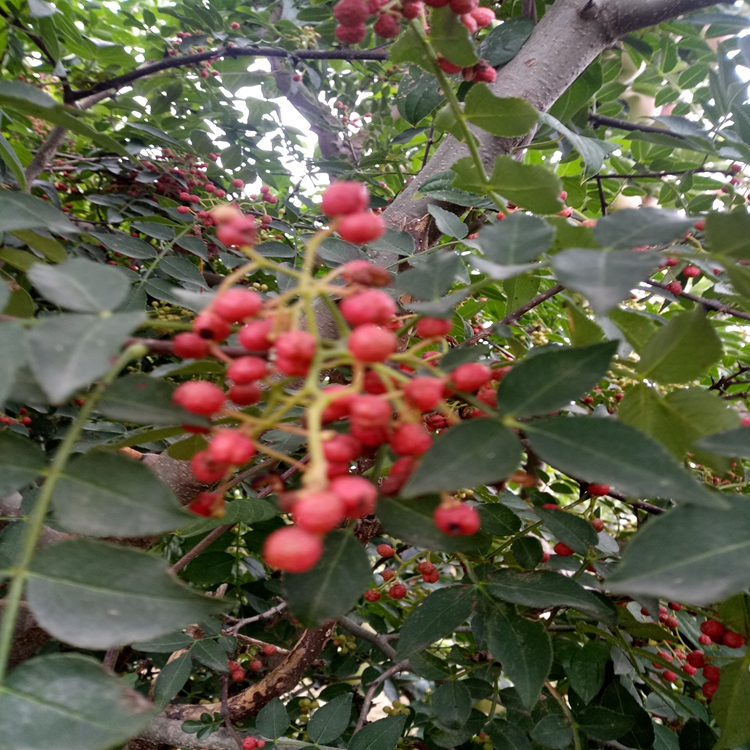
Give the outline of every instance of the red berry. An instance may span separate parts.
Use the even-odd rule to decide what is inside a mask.
[[[452,321],[443,319],[433,318],[422,318],[417,322],[416,329],[416,335],[422,338],[442,337],[448,334],[452,327]]]
[[[243,356],[233,361],[227,369],[227,376],[236,384],[244,384],[253,382],[264,378],[267,372],[267,366],[265,361],[259,357],[249,356]]]
[[[256,742],[255,738],[251,737],[245,737],[242,742],[243,750],[255,750],[256,746]],[[239,24],[236,25],[239,26]]]
[[[430,573],[426,573],[422,575],[424,583],[434,583],[438,581],[440,577],[439,571],[435,570]]]
[[[365,260],[354,260],[345,264],[341,268],[341,275],[344,280],[350,283],[358,283],[366,286],[383,287],[388,285],[391,281],[391,276],[388,271]]]
[[[476,22],[479,28],[484,28],[492,24],[496,17],[493,9],[485,7],[478,7],[469,13]],[[566,199],[561,197],[561,201]],[[567,193],[565,195],[567,199]]]
[[[370,447],[376,447],[388,441],[388,432],[386,427],[367,427],[357,424],[351,424],[351,434],[365,446]]]
[[[190,199],[190,194],[185,191],[181,191],[178,196],[180,200],[187,201],[191,200]]]
[[[235,385],[230,388],[227,394],[230,400],[234,403],[240,406],[246,406],[256,404],[261,400],[262,394],[260,386],[256,383],[245,383],[247,384]]]
[[[381,594],[378,590],[374,589],[370,589],[365,592],[364,597],[368,602],[373,602],[377,601],[381,598]]]
[[[321,557],[323,552],[323,544],[320,538],[296,526],[287,526],[276,530],[267,537],[263,549],[263,558],[269,566],[293,573],[300,573],[311,569]]]
[[[392,38],[398,36],[399,32],[399,21],[397,17],[388,13],[380,15],[376,21],[373,28],[375,33],[382,38]]]
[[[272,343],[268,338],[273,325],[272,319],[253,321],[249,322],[239,331],[238,338],[241,345],[249,351],[266,351],[271,348]]]
[[[176,356],[183,358],[199,359],[205,357],[208,353],[208,345],[207,341],[197,334],[190,332],[184,332],[175,336],[173,343],[173,351]]]
[[[241,668],[230,671],[233,681],[238,682],[244,681],[246,677],[246,672]]]
[[[453,12],[458,15],[468,14],[479,6],[479,0],[450,0],[449,4]]]
[[[208,453],[213,461],[233,465],[242,465],[248,462],[256,453],[256,449],[251,439],[237,430],[223,429],[215,434],[208,446]]]
[[[243,188],[245,183],[242,179],[237,178],[232,180],[231,185],[235,188]]]
[[[391,331],[372,324],[366,324],[357,327],[349,336],[348,349],[355,358],[362,362],[382,362],[397,350],[398,340],[395,334]]]
[[[272,655],[276,653],[277,649],[275,645],[270,644],[266,644],[262,649],[262,653],[265,655]]]
[[[431,447],[433,440],[429,433],[422,424],[410,423],[406,423],[396,428],[390,438],[390,445],[395,454],[402,456],[419,456],[423,454]]]
[[[279,336],[274,345],[276,353],[279,358],[288,359],[299,362],[309,363],[313,358],[315,354],[317,346],[317,340],[313,335],[305,331],[290,331]]]
[[[405,19],[417,19],[424,9],[423,3],[418,1],[414,2],[404,2],[402,4],[402,14]]]
[[[386,544],[379,544],[376,549],[377,552],[381,557],[388,558],[392,557],[394,554],[394,549],[390,545]]]
[[[677,677],[676,673],[671,670],[665,670],[662,674],[662,679],[665,681],[670,683],[676,681]]]
[[[742,648],[745,644],[745,638],[740,634],[729,631],[724,634],[722,640],[723,645],[735,649]]]
[[[230,24],[230,28],[234,30],[236,30],[240,28],[240,24],[237,22],[233,22]],[[248,739],[253,739],[251,738],[245,738]],[[248,750],[247,747],[246,750]]]
[[[680,261],[679,262],[679,258],[673,257],[668,257],[665,262],[666,267],[674,267],[678,265]]]
[[[710,701],[719,688],[719,683],[717,682],[708,681],[703,684],[701,689],[704,696]]]
[[[263,667],[263,662],[259,659],[253,659],[248,664],[249,668],[253,671],[260,671]],[[257,742],[256,745],[257,747]]]
[[[392,407],[389,402],[377,396],[366,394],[368,395],[356,395],[351,399],[349,412],[352,423],[355,423],[363,427],[370,428],[382,427],[388,424],[392,415]]]
[[[407,589],[405,585],[401,584],[396,584],[387,591],[389,597],[396,600],[403,599],[407,594]]]
[[[427,561],[421,561],[418,566],[418,572],[423,575],[427,575],[432,574],[435,570],[435,566],[431,563]]]
[[[191,211],[190,207],[186,206],[179,206],[177,209],[178,213],[183,214],[187,214],[191,212]]]
[[[363,388],[366,393],[374,395],[381,395],[388,392],[388,389],[386,385],[379,374],[373,370],[368,370],[364,377]]]
[[[407,403],[417,408],[422,412],[428,412],[435,408],[439,403],[443,394],[443,383],[441,379],[433,377],[416,377],[404,386],[403,393]]]
[[[347,45],[357,44],[364,40],[367,34],[367,26],[363,23],[359,25],[350,27],[341,25],[335,27],[334,34],[338,40]]]
[[[396,572],[394,570],[390,569],[386,569],[381,574],[384,581],[387,582],[391,580],[396,576]]]
[[[667,616],[662,619],[660,616],[660,620],[667,628],[674,629],[679,627],[679,622],[676,617],[672,616]]]
[[[339,308],[342,314],[349,324],[353,326],[359,326],[365,324],[387,325],[397,312],[396,304],[390,296],[381,290],[369,289],[357,293],[344,299],[341,303]]]
[[[377,497],[377,490],[374,484],[361,476],[341,476],[332,480],[329,490],[339,497],[344,506],[346,516],[352,518],[359,518],[374,513]]]
[[[684,276],[689,277],[696,277],[701,275],[701,270],[697,267],[693,265],[687,265],[682,272]]]
[[[694,650],[689,653],[686,658],[689,665],[696,668],[703,668],[705,665],[705,655],[703,651],[698,650]]]
[[[216,341],[220,341],[226,339],[231,330],[230,325],[222,318],[208,311],[204,311],[195,318],[192,324],[193,331],[204,339]]]
[[[603,531],[605,525],[601,518],[594,518],[591,520],[591,524],[595,531],[599,532]]]
[[[473,535],[480,529],[481,523],[479,515],[475,508],[471,506],[463,504],[455,505],[442,505],[437,507],[433,515],[433,519],[438,529],[449,536],[456,536]]]
[[[553,547],[555,554],[564,557],[570,556],[574,554],[574,550],[567,545],[561,542],[559,542]]]
[[[188,506],[189,510],[194,513],[201,516],[208,517],[212,515],[212,512],[217,499],[219,497],[217,493],[201,492]]]
[[[461,72],[462,68],[461,66],[456,65],[445,58],[439,55],[438,60],[438,64],[441,69],[448,74],[456,74]],[[432,5],[426,0],[424,1],[429,5]],[[448,5],[447,1],[443,4]]]
[[[294,503],[292,511],[295,522],[301,529],[313,533],[324,533],[333,529],[343,520],[346,514],[344,504],[339,496],[329,491],[322,491],[318,492],[303,492]]]
[[[689,664],[683,664],[682,667],[683,671],[692,676],[696,674],[697,672],[697,668]]]
[[[710,645],[712,642],[711,636],[703,635],[699,636],[698,640],[701,645]]]
[[[379,238],[385,233],[385,226],[382,217],[369,211],[362,211],[360,212],[346,215],[339,222],[337,228],[339,235],[346,241],[355,244],[366,244]]]
[[[223,390],[214,384],[203,381],[192,381],[179,385],[172,396],[172,402],[192,413],[208,416],[215,414],[223,407],[225,396]]]
[[[681,611],[685,608],[680,604],[676,602],[675,602],[670,601],[669,603],[668,601],[668,608],[673,611]]]
[[[451,380],[456,389],[468,392],[476,392],[481,386],[490,381],[492,372],[488,366],[478,363],[470,363],[459,366],[451,375]]]
[[[324,409],[321,416],[324,424],[343,418],[349,415],[351,405],[356,397],[356,394],[345,392],[343,394],[331,400]],[[325,394],[329,395],[338,391],[345,391],[347,387],[337,384],[326,386],[323,390]]]
[[[230,246],[235,246],[254,245],[257,237],[257,226],[254,219],[239,214],[229,222],[221,224],[216,231],[216,236],[219,241],[225,245]],[[220,190],[216,192],[217,196],[225,191]],[[213,211],[212,216],[215,220],[216,218]]]
[[[237,322],[257,314],[261,309],[263,302],[259,294],[251,290],[235,287],[229,289],[216,298],[212,306],[213,311],[222,318],[230,323]]]
[[[603,496],[608,495],[611,489],[609,485],[605,484],[599,484],[593,483],[588,485],[588,493],[593,496]]]
[[[341,0],[334,6],[333,15],[340,24],[347,27],[353,27],[365,23],[369,15],[369,11],[366,3],[362,0]]]
[[[212,484],[222,479],[227,472],[228,466],[223,463],[218,463],[213,460],[206,449],[195,454],[190,460],[191,471],[197,480],[205,484]]]
[[[326,216],[331,217],[353,214],[357,214],[364,211],[369,204],[369,193],[366,186],[362,183],[350,181],[339,181],[329,186],[322,196],[321,209]]]
[[[703,675],[706,680],[710,681],[719,682],[720,678],[720,670],[717,666],[713,665],[706,665],[703,669]]]
[[[677,281],[673,281],[665,285],[666,290],[675,295],[679,295],[682,291],[682,287],[681,283]]]
[[[361,455],[363,447],[361,443],[355,438],[347,434],[337,434],[332,438],[323,443],[323,450],[325,457],[328,461],[343,463],[353,461]]]
[[[699,626],[702,633],[712,638],[719,638],[725,633],[725,629],[722,623],[715,620],[706,620]]]

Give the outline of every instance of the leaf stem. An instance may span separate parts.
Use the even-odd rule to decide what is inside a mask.
[[[0,688],[6,675],[17,615],[20,608],[23,591],[28,573],[52,498],[55,487],[78,440],[98,401],[106,389],[131,360],[144,356],[147,352],[142,345],[133,345],[124,350],[87,399],[57,450],[29,520],[18,564],[12,570],[12,581],[5,603],[2,621],[0,628]]]

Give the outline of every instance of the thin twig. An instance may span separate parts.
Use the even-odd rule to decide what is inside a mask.
[[[728,170],[714,169],[698,167],[700,168],[694,168],[678,170],[669,170],[653,172],[634,173],[628,174],[623,173],[605,174],[598,174],[587,180],[596,179],[658,179],[669,176],[678,176],[686,174],[709,173],[713,173],[727,175],[734,174]]]
[[[430,129],[424,155],[423,157],[422,166],[420,170],[425,168],[428,161],[430,151],[432,146],[434,142],[434,122],[430,128]]]
[[[397,652],[382,638],[377,634],[362,627],[347,617],[340,617],[337,621],[342,627],[353,635],[371,643],[377,647],[388,659],[394,660]]]
[[[281,603],[257,615],[251,617],[238,620],[229,628],[224,631],[227,635],[236,635],[241,628],[249,624],[268,619],[283,611],[287,606],[287,602],[281,602]]]
[[[364,726],[375,694],[382,683],[397,673],[411,668],[408,659],[398,663],[382,672],[376,679],[371,682],[365,695],[363,703],[354,731],[355,734]]]
[[[706,309],[722,313],[746,320],[750,320],[750,313],[742,311],[715,300],[705,298],[685,292],[680,292],[677,296],[682,297],[701,305]],[[666,291],[670,291],[667,286],[659,282],[649,280],[645,282],[647,285]]]
[[[631,122],[590,112],[588,120],[595,125],[603,125],[618,129],[634,132],[654,133],[671,136],[680,140],[685,140],[685,136],[674,132],[664,127],[654,126]]]
[[[116,647],[107,649],[102,664],[103,667],[108,670],[114,670],[115,665],[119,656],[122,651],[122,647]]]
[[[228,731],[235,741],[240,750],[243,750],[243,741],[232,724],[228,704],[229,675],[225,673],[221,675],[221,699],[223,722]]]
[[[602,179],[600,175],[596,175],[598,191],[602,213],[603,217],[607,215],[607,204],[602,184]]]
[[[257,639],[237,633],[232,634],[241,642],[250,645],[258,646],[262,648],[266,646],[273,646],[278,654],[285,655],[291,653],[291,650]],[[229,634],[228,631],[224,634]]]

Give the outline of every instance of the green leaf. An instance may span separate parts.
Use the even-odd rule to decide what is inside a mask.
[[[457,253],[451,250],[432,255],[429,262],[407,271],[397,277],[396,285],[399,290],[407,293],[419,299],[428,300],[434,300],[442,298],[452,285],[461,267],[461,260]]]
[[[711,750],[716,747],[717,741],[716,735],[706,722],[699,719],[692,718],[687,721],[679,735],[679,746],[680,750]]]
[[[600,342],[605,338],[604,333],[600,326],[594,321],[589,318],[583,310],[570,300],[566,299],[564,303],[568,319],[568,327],[571,343],[575,346],[584,346]]]
[[[123,302],[128,293],[129,287],[128,278],[122,270],[80,258],[75,258],[53,266],[40,263],[34,265],[28,272],[29,279],[45,299],[65,309],[77,312],[102,312],[115,309]]]
[[[472,695],[462,681],[455,680],[436,687],[432,696],[432,709],[440,726],[450,729],[460,729],[469,718],[472,708]]]
[[[492,595],[503,601],[539,609],[549,609],[555,607],[569,607],[588,614],[603,620],[612,620],[612,611],[595,596],[586,590],[578,583],[570,578],[552,571],[539,571],[523,572],[508,568],[493,571],[488,577],[489,582],[487,589]]]
[[[726,628],[735,632],[741,634],[747,638],[750,637],[750,596],[744,592],[731,597],[717,606],[720,621],[724,624]]]
[[[479,49],[479,53],[492,67],[498,67],[506,64],[514,58],[533,31],[534,25],[531,19],[516,17],[505,21],[491,30],[489,34],[483,39]]]
[[[111,419],[139,424],[209,426],[210,422],[204,418],[190,413],[179,407],[172,404],[172,395],[176,387],[167,381],[140,374],[130,374],[116,380],[105,392],[97,407],[102,414]]]
[[[428,211],[435,220],[435,224],[440,231],[447,236],[459,239],[465,238],[468,233],[468,228],[460,218],[453,213],[433,204],[428,206]]]
[[[654,252],[604,251],[577,249],[569,249],[561,252],[552,258],[552,263],[557,279],[566,286],[585,295],[596,315],[606,315],[610,310],[629,297],[632,289],[638,286],[641,281],[649,277],[659,264],[661,256]]]
[[[51,740],[56,750],[101,750],[122,745],[147,726],[155,715],[152,704],[120,679],[104,671],[97,660],[77,654],[55,654],[32,659],[17,666],[10,674],[4,687],[0,688],[0,736],[5,747],[28,750],[50,750]]]
[[[53,501],[55,518],[66,531],[92,536],[135,537],[172,531],[185,525],[195,518],[182,509],[174,493],[144,464],[117,453],[91,452],[72,461],[65,469],[54,490]]]
[[[80,388],[87,385],[105,373],[111,367],[111,358],[119,352],[127,337],[145,317],[143,313],[119,313],[106,316],[82,314],[65,314],[45,318],[29,334],[32,371],[45,393],[53,403],[63,403]]]
[[[581,648],[577,648],[574,652],[566,671],[572,688],[586,705],[599,693],[603,686],[606,674],[606,666],[610,659],[611,646],[601,641],[589,641]]]
[[[234,523],[244,523],[250,525],[256,524],[274,517],[277,513],[274,507],[268,502],[264,500],[256,498],[248,498],[244,499],[233,500],[227,503],[225,515],[221,520],[221,524]]]
[[[416,68],[411,68],[401,80],[399,84],[396,104],[399,112],[410,125],[416,125],[433,111],[444,99],[436,78],[432,75],[427,74]]]
[[[715,453],[726,456],[742,458],[750,458],[750,426],[744,426],[730,430],[709,435],[699,440],[695,443],[695,447],[708,452]]]
[[[377,515],[386,530],[395,537],[411,544],[428,549],[453,552],[462,552],[468,554],[481,554],[487,550],[492,542],[490,536],[482,531],[470,536],[449,536],[440,531],[434,523],[433,515],[441,500],[436,494],[415,500],[399,498],[381,498],[378,502]]]
[[[101,650],[159,636],[202,619],[225,606],[221,601],[196,595],[165,572],[163,559],[131,548],[118,547],[97,540],[73,539],[51,545],[37,552],[31,566],[27,588],[27,601],[38,623],[53,637],[76,647]]]
[[[361,544],[352,534],[342,531],[335,531],[326,536],[323,556],[314,568],[305,573],[285,576],[286,597],[291,610],[300,621],[309,626],[316,625],[324,620],[338,617],[348,613],[373,580],[367,556]]]
[[[707,216],[705,229],[707,245],[711,252],[737,259],[750,259],[750,216],[745,210],[739,209],[728,213],[718,213],[712,212]]]
[[[498,407],[507,413],[522,417],[528,417],[546,414],[564,407],[591,390],[605,375],[618,346],[615,340],[582,348],[558,347],[526,358],[503,378],[498,389]]]
[[[256,727],[265,738],[276,739],[281,737],[289,726],[290,722],[286,708],[278,697],[275,697],[260,711],[256,719]]]
[[[468,256],[467,261],[477,270],[495,280],[500,281],[509,280],[520,275],[538,268],[538,264],[504,265],[500,265],[491,261],[475,256]],[[512,309],[509,305],[507,309]]]
[[[560,750],[569,746],[573,738],[573,734],[569,724],[563,715],[557,714],[550,714],[543,717],[536,725],[531,732],[530,735],[536,743],[552,750]]]
[[[3,354],[0,358],[0,410],[2,408],[11,391],[18,369],[25,364],[28,356],[26,336],[24,329],[19,323],[12,321],[0,322],[0,350]],[[0,293],[6,288],[0,281]],[[5,307],[0,300],[0,311]]]
[[[562,122],[566,122],[582,109],[599,90],[602,86],[603,79],[601,63],[594,61],[585,70],[574,82],[558,99],[550,109],[550,114]]]
[[[488,726],[486,730],[492,741],[493,748],[497,750],[532,750],[532,746],[524,731],[518,726],[507,721],[494,720]]]
[[[470,616],[475,597],[474,588],[463,585],[452,585],[431,593],[410,612],[400,629],[400,637],[397,643],[397,659],[403,659],[426,648],[443,637],[448,636]]]
[[[744,589],[750,572],[750,513],[743,498],[727,495],[728,509],[724,510],[687,505],[679,507],[657,518],[651,519],[637,534],[624,550],[621,562],[607,579],[607,587],[612,591],[651,596],[697,604],[707,604],[724,599]]]
[[[353,695],[350,691],[331,700],[312,714],[307,725],[307,731],[310,738],[314,743],[322,745],[332,743],[343,734],[350,722]]]
[[[616,249],[628,249],[640,246],[652,246],[666,244],[678,239],[693,226],[694,218],[683,216],[679,211],[645,207],[636,209],[626,209],[613,212],[598,220],[594,229],[595,237],[601,246]]]
[[[142,240],[123,234],[90,233],[90,237],[96,242],[101,244],[107,249],[113,252],[119,253],[129,258],[142,259],[152,259],[157,256],[157,252],[155,248]]]
[[[2,190],[0,194],[0,232],[30,229],[43,229],[60,234],[75,234],[79,231],[63,214],[48,203],[24,192],[7,190]]]
[[[645,378],[661,383],[684,383],[697,379],[722,356],[722,343],[712,324],[708,321],[705,310],[697,305],[693,310],[672,317],[666,325],[656,332],[642,351],[638,369]]]
[[[154,685],[154,700],[157,706],[164,707],[170,703],[177,695],[187,682],[192,672],[192,658],[189,653],[185,653],[167,664],[161,669]]]
[[[489,615],[485,617],[485,634],[492,656],[502,663],[504,674],[512,681],[525,707],[531,710],[538,701],[541,690],[551,668],[553,655],[550,638],[541,622],[532,622],[515,614],[509,607],[494,607]]]
[[[456,173],[450,170],[437,174],[425,180],[419,188],[419,194],[432,197],[438,200],[443,200],[463,206],[493,208],[495,204],[489,199],[481,195],[457,189],[451,186],[456,177]],[[480,183],[481,192],[484,192],[484,183]]]
[[[131,222],[131,227],[136,230],[148,236],[159,240],[170,241],[175,238],[175,233],[173,227],[156,221],[147,221],[135,221]]]
[[[15,151],[9,142],[1,132],[0,135],[0,157],[3,161],[10,169],[19,185],[22,190],[26,190],[25,170]]]
[[[482,253],[488,260],[501,265],[518,265],[534,260],[540,255],[550,249],[555,235],[555,229],[544,219],[519,212],[514,212],[505,220],[485,225],[479,232],[477,241]]]
[[[68,260],[68,256],[63,247],[58,241],[51,237],[43,235],[31,230],[19,230],[12,233],[17,237],[21,239],[31,248],[35,250],[51,261],[57,263],[61,263]]]
[[[525,570],[531,570],[535,568],[543,561],[544,550],[540,541],[534,537],[521,537],[512,543],[511,547],[511,551],[517,563]]]
[[[404,730],[406,715],[397,715],[384,718],[371,723],[365,726],[352,736],[347,746],[347,750],[394,750]]]
[[[628,731],[632,726],[634,722],[632,717],[621,714],[614,710],[600,706],[590,706],[576,715],[576,721],[580,729],[590,738],[603,742],[616,740]]]
[[[195,642],[191,649],[192,656],[199,662],[213,671],[222,674],[228,673],[229,669],[225,650],[214,639],[204,638]]]
[[[442,7],[433,9],[430,15],[430,26],[429,39],[435,51],[441,54],[452,63],[466,68],[475,65],[478,61],[468,30],[460,21],[459,17],[448,7]]]
[[[499,482],[511,474],[519,464],[521,456],[521,445],[516,435],[509,428],[488,418],[467,421],[453,427],[438,438],[422,458],[419,465],[403,489],[402,494],[407,498],[434,492],[454,490]]]
[[[650,748],[654,741],[654,725],[649,715],[630,693],[626,687],[615,679],[606,688],[599,702],[604,707],[615,711],[620,714],[632,717],[634,722],[632,729],[620,739],[627,747],[638,748]]]
[[[527,425],[527,435],[533,451],[545,461],[575,478],[591,482],[608,484],[629,495],[636,497],[657,497],[714,507],[724,507],[723,500],[702,486],[659,444],[637,429],[612,419],[588,417],[554,417]]]
[[[595,546],[598,542],[598,536],[591,524],[579,517],[563,510],[556,510],[537,508],[536,513],[543,521],[545,525],[559,541],[563,542],[579,554],[586,555],[590,547]]]
[[[485,503],[477,507],[482,520],[482,529],[493,536],[500,537],[513,535],[521,529],[522,525],[521,519],[509,508],[501,503],[493,503],[489,504]]]
[[[147,642],[143,642],[133,643],[132,646],[135,650],[147,653],[166,653],[170,654],[176,651],[190,647],[194,643],[194,639],[185,633],[179,632],[170,633]]]
[[[638,312],[616,307],[609,312],[608,316],[622,332],[628,342],[639,355],[649,341],[661,327],[654,319]]]
[[[465,100],[464,117],[471,123],[496,136],[505,137],[511,137],[524,135],[530,131],[539,120],[539,113],[526,99],[509,97],[496,97],[485,83],[480,82],[474,85],[469,92]]]
[[[13,432],[5,430],[0,432],[0,497],[4,497],[30,484],[41,472],[45,467],[46,463],[44,455],[37,445],[25,438]]]
[[[516,161],[512,156],[499,156],[496,161],[490,179],[490,188],[517,205],[530,211],[543,214],[555,214],[563,207],[558,197],[563,184],[556,175],[543,166],[526,164]],[[458,173],[457,166],[463,159],[451,167]]]
[[[617,144],[594,138],[582,136],[569,129],[549,113],[540,113],[539,120],[562,135],[566,141],[576,149],[583,160],[585,167],[583,176],[591,176],[597,174],[601,169],[607,156],[618,148]]]
[[[426,70],[432,72],[433,65],[424,49],[423,45],[417,31],[411,25],[407,25],[405,30],[389,48],[389,62],[399,64],[408,62],[413,63]]]

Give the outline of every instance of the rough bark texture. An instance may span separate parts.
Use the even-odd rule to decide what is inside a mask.
[[[332,621],[316,629],[306,630],[294,648],[284,661],[256,684],[229,699],[228,704],[232,721],[240,721],[256,714],[275,697],[282,695],[294,687],[323,649],[334,629],[336,622]],[[199,720],[201,713],[221,712],[221,702],[211,704],[191,705],[172,704],[166,708],[163,715],[169,719],[192,720]]]

